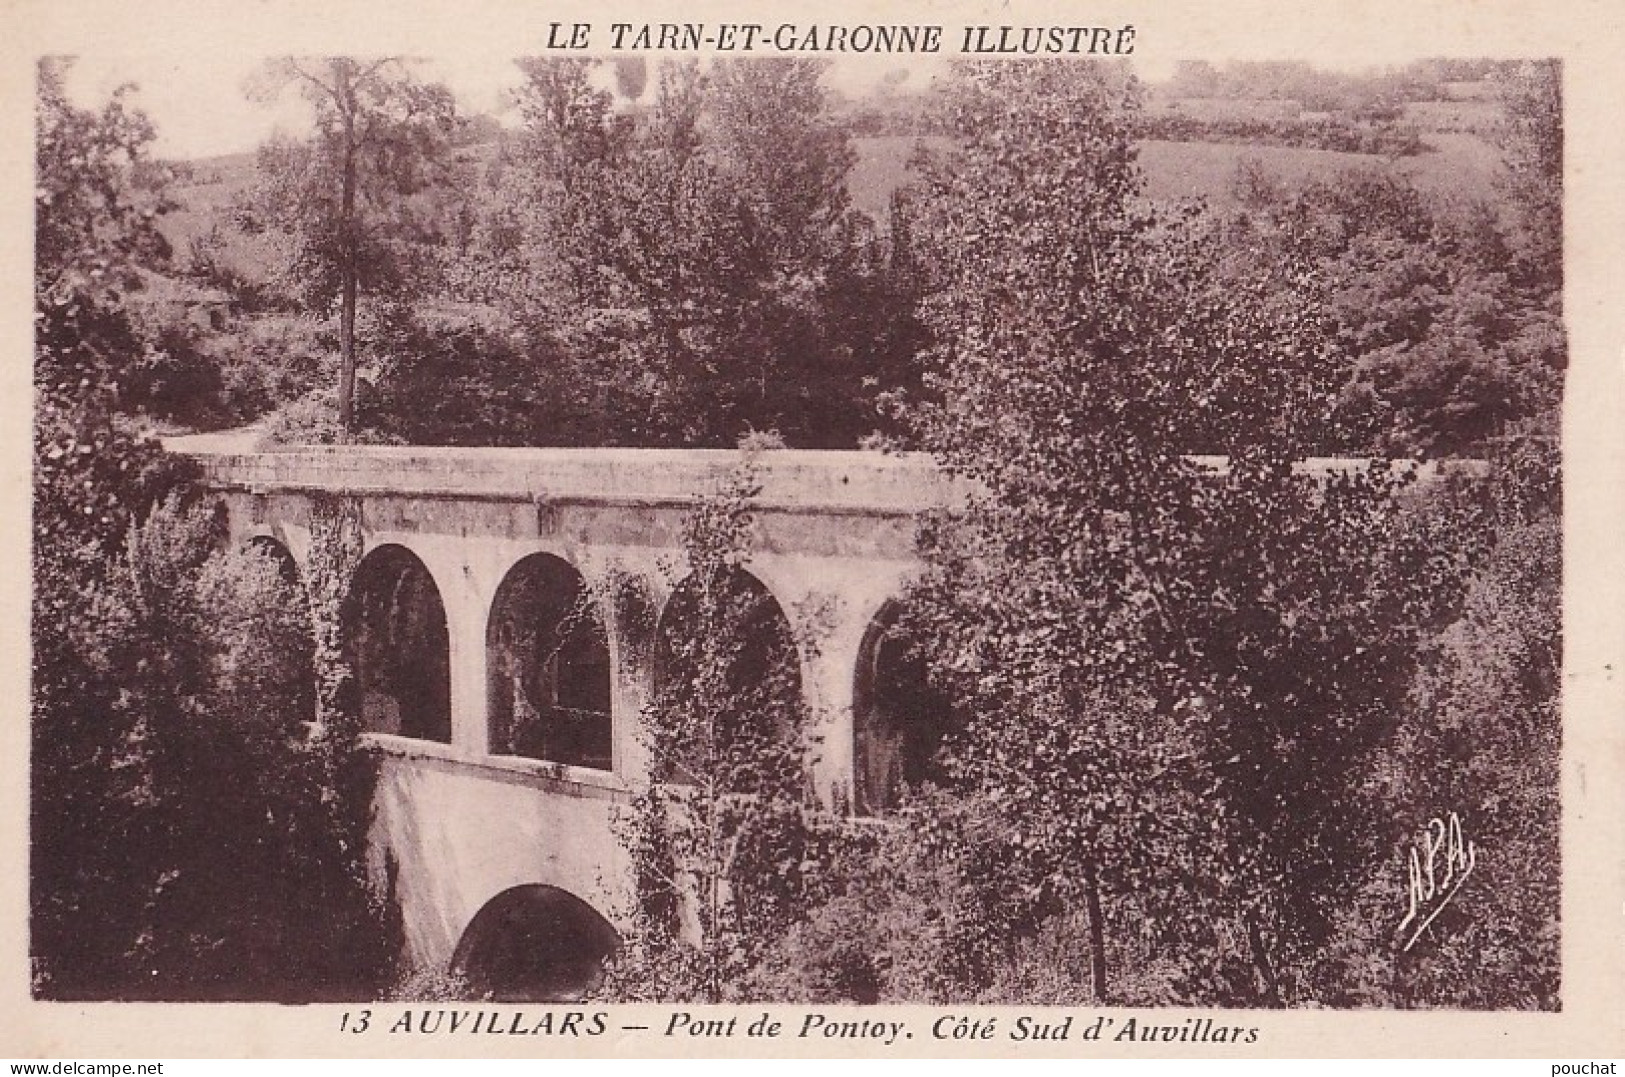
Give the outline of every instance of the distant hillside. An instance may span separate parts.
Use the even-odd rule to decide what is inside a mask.
[[[1473,136],[1452,136],[1459,141],[1418,156],[1394,159],[1373,155],[1282,147],[1211,143],[1141,142],[1139,161],[1146,177],[1146,194],[1153,199],[1167,200],[1200,198],[1219,208],[1235,204],[1232,187],[1242,161],[1256,161],[1288,187],[1295,187],[1354,169],[1375,169],[1407,178],[1425,193],[1449,197],[1494,199],[1496,178],[1504,171],[1498,152]],[[1437,144],[1442,135],[1429,139]]]
[[[1491,140],[1502,116],[1491,82],[1450,82],[1448,100],[1427,100],[1390,104],[1382,121],[1357,118],[1354,112],[1309,113],[1299,101],[1272,98],[1176,96],[1163,89],[1153,91],[1147,105],[1147,117],[1178,115],[1218,126],[1245,121],[1285,126],[1304,119],[1336,118],[1373,129],[1389,123],[1415,132],[1423,151],[1407,156],[1346,152],[1293,145],[1263,145],[1235,139],[1147,140],[1140,142],[1140,162],[1146,177],[1148,197],[1161,200],[1202,198],[1218,208],[1234,204],[1232,186],[1242,161],[1256,161],[1290,188],[1352,169],[1377,169],[1406,178],[1426,193],[1457,198],[1493,200],[1504,168],[1499,148]],[[909,164],[919,145],[947,146],[948,140],[937,136],[894,134],[853,138],[858,157],[848,182],[854,205],[878,221],[886,218],[892,192],[909,178]],[[920,111],[913,105],[890,118],[899,122]]]
[[[193,241],[207,234],[212,226],[218,225],[226,244],[222,257],[249,280],[260,281],[266,277],[271,249],[270,241],[261,237],[243,236],[232,224],[233,207],[252,189],[256,174],[256,155],[251,152],[191,160],[182,164],[184,179],[174,185],[169,193],[180,208],[164,216],[159,222],[159,228],[173,248],[176,265],[185,269],[189,264]]]
[[[1421,190],[1441,195],[1491,199],[1504,168],[1498,148],[1489,140],[1502,114],[1487,82],[1450,84],[1453,99],[1404,103],[1399,121],[1418,129],[1427,151],[1399,158],[1287,146],[1220,141],[1146,141],[1139,144],[1149,197],[1157,199],[1204,199],[1219,208],[1233,203],[1232,185],[1242,161],[1257,161],[1290,187],[1355,168],[1376,168],[1411,179]],[[229,234],[225,257],[249,279],[263,279],[269,253],[268,241],[237,235],[228,227],[232,206],[253,185],[256,157],[248,152],[187,162],[191,176],[171,191],[182,208],[166,216],[160,225],[183,265],[192,241],[218,222]],[[909,165],[920,146],[946,147],[950,142],[941,136],[892,133],[853,137],[857,158],[847,182],[854,206],[878,222],[887,219],[892,193],[910,177]],[[1303,114],[1297,102],[1265,99],[1177,97],[1154,92],[1147,112],[1154,114],[1176,113],[1218,121],[1239,118],[1279,121]],[[907,127],[922,114],[919,95],[887,101],[884,113],[846,106],[845,115],[859,131],[888,125]]]
[[[1146,194],[1156,200],[1203,199],[1218,208],[1235,204],[1232,188],[1241,162],[1255,160],[1289,187],[1328,178],[1350,169],[1374,168],[1407,178],[1427,193],[1452,197],[1494,199],[1496,180],[1505,172],[1498,149],[1478,137],[1459,134],[1427,136],[1437,150],[1412,157],[1390,159],[1382,156],[1297,148],[1224,143],[1146,141],[1139,144],[1140,163],[1146,177]],[[920,145],[947,146],[946,138],[894,136],[853,140],[858,157],[848,181],[854,205],[878,221],[886,220],[892,192],[909,178],[909,164]]]

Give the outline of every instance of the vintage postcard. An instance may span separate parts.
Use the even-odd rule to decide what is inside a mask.
[[[1624,325],[1615,265],[1625,255],[1624,14],[1596,2],[1146,3],[529,4],[17,3],[4,10],[7,391],[2,852],[0,1055],[22,1058],[786,1056],[1619,1058],[1625,1046]]]

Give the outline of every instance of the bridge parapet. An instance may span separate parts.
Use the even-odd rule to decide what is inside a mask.
[[[192,452],[211,486],[259,491],[319,491],[348,494],[637,506],[687,506],[715,486],[743,460],[740,452],[725,450],[462,448],[348,446],[251,453]],[[948,478],[928,455],[837,451],[772,450],[752,457],[762,489],[756,502],[760,510],[806,514],[890,516],[909,515],[953,504],[963,497],[964,485]]]

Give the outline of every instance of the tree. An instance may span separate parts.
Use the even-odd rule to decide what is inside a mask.
[[[1528,272],[1551,293],[1561,289],[1563,277],[1562,253],[1563,217],[1563,105],[1560,60],[1541,60],[1522,63],[1502,77],[1501,101],[1505,116],[1501,139],[1508,166],[1507,187],[1518,207],[1521,245],[1529,261]]]
[[[804,917],[818,892],[831,835],[812,809],[807,778],[809,712],[801,694],[800,653],[778,608],[742,571],[754,524],[749,502],[760,492],[749,466],[737,471],[719,492],[700,501],[685,522],[683,545],[688,570],[669,602],[655,648],[656,691],[643,715],[650,780],[621,822],[622,839],[632,859],[635,904],[626,953],[612,972],[610,993],[631,999],[718,1002],[744,997],[755,973],[786,928]]]
[[[323,755],[300,740],[310,710],[309,617],[297,588],[264,556],[219,553],[220,521],[211,506],[194,504],[189,469],[146,436],[127,413],[132,365],[148,343],[125,303],[167,251],[154,225],[165,198],[146,153],[153,128],[118,95],[100,109],[77,109],[63,95],[61,64],[47,60],[38,73],[37,138],[31,761],[30,947],[37,995],[61,998],[197,998],[290,997],[365,974],[367,932],[354,929],[372,911],[361,882],[334,855],[325,813],[345,797],[324,779]]]
[[[154,172],[146,149],[156,134],[146,117],[126,104],[129,87],[121,88],[99,111],[75,108],[62,88],[66,62],[46,59],[39,63],[36,108],[35,279],[35,554],[52,562],[83,546],[85,558],[73,571],[94,571],[95,561],[116,551],[130,520],[161,494],[162,483],[154,444],[141,438],[123,416],[128,372],[146,345],[126,306],[127,297],[142,286],[140,269],[161,263],[170,252],[155,223],[167,203],[161,185],[137,180]]]
[[[624,151],[632,128],[625,118],[614,114],[612,93],[592,85],[591,78],[597,60],[524,57],[516,61],[526,80],[517,97],[529,136],[523,145],[530,161],[545,179],[568,189],[592,166],[613,161]]]
[[[965,731],[949,749],[964,789],[1020,831],[1037,883],[1090,910],[1095,992],[1104,997],[1109,905],[1129,901],[1166,938],[1208,951],[1183,988],[1193,998],[1282,1002],[1296,997],[1303,965],[1329,937],[1330,914],[1357,883],[1368,856],[1359,822],[1372,808],[1363,783],[1408,686],[1418,638],[1449,591],[1454,562],[1397,524],[1405,475],[1378,464],[1314,478],[1301,469],[1328,422],[1339,366],[1308,272],[1291,260],[1225,273],[1211,237],[1188,217],[1159,218],[1140,209],[1130,134],[1134,89],[1113,72],[1081,63],[962,65],[948,101],[964,150],[927,166],[916,231],[927,276],[928,396],[910,409],[921,445],[981,488],[966,510],[943,521],[924,549],[931,569],[921,594],[940,675],[961,706]]]
[[[641,57],[635,57],[618,58],[615,62],[614,67],[617,92],[628,101],[636,101],[641,98],[647,86],[648,76],[647,62]]]
[[[291,245],[286,270],[311,302],[320,307],[338,306],[340,318],[339,426],[344,437],[353,433],[356,368],[356,318],[360,293],[400,284],[422,270],[412,244],[426,240],[427,221],[414,211],[413,198],[444,178],[449,140],[453,132],[454,102],[445,86],[420,82],[404,61],[392,58],[364,61],[344,56],[315,59],[284,58],[267,64],[252,92],[269,100],[293,85],[315,111],[315,133],[304,142],[272,141],[260,149],[259,162],[262,178],[257,206],[249,218],[284,233]]]
[[[132,527],[106,579],[84,598],[90,612],[72,630],[84,666],[74,695],[88,710],[78,735],[42,742],[37,762],[61,784],[52,791],[64,801],[36,814],[36,837],[71,840],[41,847],[39,873],[60,880],[53,907],[82,917],[70,926],[39,917],[47,992],[55,997],[302,1000],[330,993],[365,993],[383,970],[387,937],[344,813],[371,802],[368,775],[356,787],[332,765],[346,758],[330,738],[306,734],[316,706],[310,602],[288,567],[262,550],[222,551],[223,519],[217,507],[175,494]]]
[[[1495,438],[1523,429],[1554,430],[1567,349],[1551,282],[1532,282],[1525,257],[1513,255],[1516,236],[1491,205],[1452,207],[1424,194],[1409,182],[1368,170],[1351,170],[1292,189],[1254,183],[1251,204],[1222,224],[1230,260],[1245,268],[1258,260],[1260,250],[1310,266],[1319,281],[1327,315],[1347,365],[1334,425],[1326,439],[1329,450],[1434,456],[1484,455]]]
[[[139,266],[162,256],[165,249],[153,223],[162,193],[135,185],[154,131],[144,116],[128,107],[123,89],[99,109],[77,109],[63,92],[64,62],[46,59],[39,64],[36,103],[35,280],[31,768],[31,947],[38,991],[77,977],[94,978],[119,964],[126,949],[122,927],[140,892],[108,831],[109,807],[140,793],[128,770],[114,765],[130,751],[134,728],[116,708],[121,687],[105,675],[105,644],[117,639],[122,613],[104,598],[129,528],[178,479],[175,469],[121,411],[124,367],[143,346],[124,299],[140,283]]]
[[[614,96],[594,84],[592,62],[546,58],[520,62],[527,79],[518,96],[528,125],[517,150],[506,159],[459,274],[467,298],[501,307],[524,331],[538,397],[554,402],[554,412],[535,423],[538,437],[615,443],[731,445],[748,429],[776,429],[793,444],[850,445],[874,426],[873,401],[908,366],[910,338],[890,323],[907,321],[907,307],[889,277],[885,251],[844,191],[853,153],[829,114],[817,63],[787,60],[661,66],[653,102],[640,111],[616,111]]]

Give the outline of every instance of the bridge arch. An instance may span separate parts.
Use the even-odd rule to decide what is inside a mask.
[[[487,626],[489,748],[493,754],[527,757],[606,771],[613,770],[613,692],[609,644],[604,619],[581,573],[563,559],[548,553],[535,553],[524,558],[507,571],[493,598]]]
[[[620,947],[620,935],[604,916],[585,901],[570,892],[551,885],[525,884],[506,889],[487,902],[473,917],[457,944],[449,967],[466,979],[477,997],[487,995],[499,1001],[577,1002],[602,981],[604,962]]]
[[[446,743],[451,740],[449,631],[445,607],[433,577],[418,555],[398,544],[382,544],[369,551],[357,566],[345,612],[345,639],[354,670],[364,730]]]
[[[267,715],[287,712],[302,722],[314,721],[316,695],[315,642],[309,597],[297,559],[285,544],[271,534],[257,534],[246,537],[237,548],[237,556],[250,562],[249,576],[237,580],[240,599],[251,595],[258,658],[231,662],[231,678],[249,677],[241,683]]]
[[[939,777],[933,761],[950,717],[947,698],[930,683],[925,655],[915,626],[910,623],[906,606],[894,599],[886,602],[871,621],[859,648],[853,695],[853,800],[859,814],[883,814],[896,808],[905,789]]]
[[[249,535],[243,542],[242,546],[245,551],[265,556],[276,564],[280,576],[285,583],[296,585],[301,595],[306,594],[302,571],[298,561],[288,546],[276,536],[266,533]]]
[[[706,671],[714,669],[720,680],[709,687],[736,704],[724,717],[741,725],[718,731],[730,737],[782,736],[797,724],[797,711],[806,709],[800,652],[788,616],[768,588],[750,572],[738,567],[702,576],[692,573],[679,582],[665,603],[657,623],[653,656],[653,682],[655,705],[682,707],[693,699]]]

